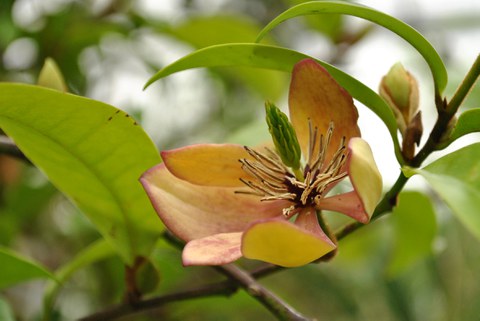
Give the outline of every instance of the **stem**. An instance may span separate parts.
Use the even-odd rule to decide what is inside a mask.
[[[468,72],[464,79],[457,89],[454,95],[448,104],[446,110],[451,115],[455,114],[461,104],[470,91],[473,87],[480,74],[480,55],[478,55],[472,66]]]
[[[301,315],[286,303],[260,284],[248,273],[234,264],[228,264],[217,268],[220,272],[236,282],[251,296],[261,303],[281,321],[311,321],[311,320]]]
[[[372,216],[372,220],[375,220],[387,213],[391,212],[394,207],[396,206],[397,202],[398,195],[401,191],[407,182],[409,178],[407,177],[401,172],[399,176],[396,181],[392,187],[384,196],[377,206]],[[346,226],[336,233],[336,237],[338,241],[342,239],[356,230],[365,225],[359,222],[355,222]]]

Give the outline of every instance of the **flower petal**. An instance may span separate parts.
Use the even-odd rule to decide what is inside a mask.
[[[183,250],[182,257],[184,266],[197,265],[221,265],[230,263],[240,258],[242,255],[240,248],[241,246],[242,232],[236,233],[226,233],[218,234],[203,238],[194,240],[187,243]]]
[[[365,211],[364,206],[358,195],[355,191],[345,193],[328,197],[322,199],[318,205],[319,209],[332,211],[339,212],[345,214],[362,223],[369,223],[370,215]]]
[[[163,151],[161,155],[169,171],[174,175],[179,178],[198,185],[231,187],[244,186],[239,178],[250,178],[241,167],[239,160],[243,158],[252,159],[242,145],[226,144],[202,144],[200,145],[194,145],[167,151]]]
[[[281,215],[283,208],[288,207],[288,203],[280,201],[261,202],[259,197],[234,193],[239,188],[225,188],[193,185],[170,174],[164,163],[160,164],[143,174],[140,180],[157,212],[164,223],[174,234],[186,241],[204,237],[219,233],[238,232],[245,230],[251,222],[261,219]]]
[[[347,193],[328,197],[322,200],[318,206],[322,209],[336,211],[346,214],[363,223],[368,223],[381,197],[383,184],[381,175],[377,167],[371,150],[367,142],[360,138],[353,138],[349,141],[348,148],[349,152],[346,164],[346,166],[354,191]]]
[[[307,264],[321,257],[337,247],[327,238],[300,227],[287,221],[280,219],[270,219],[253,223],[251,227],[244,233],[242,241],[242,252],[245,257],[252,259],[256,259],[286,267],[294,267]],[[315,218],[314,214],[310,214],[311,218]]]
[[[331,121],[335,126],[331,143],[326,160],[330,160],[337,147],[338,147],[343,136],[348,140],[352,137],[360,136],[360,131],[357,125],[358,113],[353,103],[352,98],[348,92],[340,86],[324,68],[312,59],[305,59],[296,64],[293,70],[289,96],[289,103],[290,119],[296,132],[304,157],[308,156],[309,135],[309,119],[313,128],[318,128],[318,135],[325,135]]]

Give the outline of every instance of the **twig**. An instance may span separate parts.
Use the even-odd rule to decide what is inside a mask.
[[[218,271],[236,282],[251,296],[261,303],[280,320],[285,321],[311,321],[313,320],[303,316],[269,290],[264,287],[260,284],[248,273],[234,264],[229,264],[217,267]]]

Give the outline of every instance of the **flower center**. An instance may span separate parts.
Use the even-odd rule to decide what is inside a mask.
[[[313,128],[309,120],[309,140],[308,157],[303,168],[303,177],[296,176],[290,168],[283,164],[282,160],[275,152],[268,148],[262,153],[245,146],[244,148],[254,160],[243,159],[239,160],[242,165],[242,169],[251,176],[251,180],[239,179],[250,189],[246,191],[235,191],[240,193],[260,196],[262,201],[285,200],[293,203],[291,206],[283,209],[283,214],[287,217],[294,215],[302,208],[315,207],[330,189],[346,176],[346,172],[342,170],[346,160],[345,136],[341,141],[339,146],[329,161],[326,159],[334,128],[333,122],[331,122],[326,134],[319,137],[317,127]]]

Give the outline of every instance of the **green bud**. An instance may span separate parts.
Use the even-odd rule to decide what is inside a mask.
[[[266,101],[265,105],[266,115],[266,120],[276,149],[284,164],[289,167],[295,170],[300,168],[301,151],[295,131],[287,116],[277,107],[272,103]]]
[[[59,67],[53,59],[47,58],[44,63],[39,75],[37,82],[38,85],[52,89],[64,92],[68,91],[65,81]]]
[[[396,63],[382,79],[379,90],[380,96],[385,99],[391,108],[395,115],[400,130],[403,136],[410,123],[417,113],[419,106],[419,96],[418,85],[414,77],[403,67],[401,63]]]

